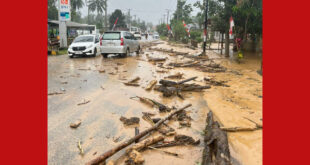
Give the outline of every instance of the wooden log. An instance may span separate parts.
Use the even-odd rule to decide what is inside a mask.
[[[218,165],[231,165],[230,156],[229,146],[228,143],[227,134],[225,131],[221,130],[219,125],[217,122],[213,122],[213,115],[212,111],[210,111],[207,116],[207,125],[205,131],[206,133],[204,141],[205,141],[205,147],[203,153],[203,160],[202,165],[210,165],[214,163]],[[215,159],[213,162],[212,158],[212,155],[214,155]]]
[[[130,83],[134,83],[138,81],[139,79],[140,81],[140,77],[137,77],[128,82],[128,83],[132,84]]]
[[[147,147],[160,141],[163,141],[164,139],[164,137],[162,136],[157,136],[153,137],[150,138],[146,139],[145,139],[138,143],[127,149],[126,152],[128,154],[132,151],[134,150],[139,151],[140,151],[145,148],[147,148]]]
[[[183,83],[191,81],[197,79],[199,77],[193,77],[191,78],[177,82],[178,85],[183,84]]]
[[[183,73],[177,72],[179,73],[175,73],[177,74],[167,76],[166,78],[177,79],[181,79],[183,77]]]
[[[169,120],[175,115],[179,113],[189,107],[193,105],[191,104],[189,104],[180,109],[175,111],[170,114],[165,118],[164,118],[158,122],[152,127],[142,132],[141,132],[137,135],[112,149],[106,152],[94,159],[87,163],[85,164],[88,165],[97,165],[100,163],[105,161],[105,160],[113,155],[122,149],[128,146],[137,140],[143,137],[149,133],[159,128],[159,126],[165,122],[165,121]]]
[[[157,80],[152,80],[145,89],[147,90],[151,90],[153,87],[157,82]]]
[[[141,86],[139,84],[133,83],[125,83],[127,82],[123,83],[124,85],[131,86]]]
[[[228,132],[242,132],[251,131],[255,131],[260,129],[262,128],[254,127],[250,128],[252,127],[221,127],[221,130]]]

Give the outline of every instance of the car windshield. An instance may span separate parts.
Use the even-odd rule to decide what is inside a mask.
[[[93,42],[94,41],[94,37],[92,36],[80,36],[76,38],[73,42],[74,43],[89,42]]]
[[[103,36],[103,40],[119,40],[120,38],[120,33],[105,33]]]
[[[135,32],[134,34],[141,34],[139,32]]]

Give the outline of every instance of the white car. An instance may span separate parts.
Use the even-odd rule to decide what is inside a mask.
[[[141,40],[142,37],[140,32],[134,32],[134,37],[139,40]]]
[[[104,58],[107,58],[109,54],[118,54],[124,57],[128,56],[130,53],[135,52],[138,54],[139,54],[140,50],[140,45],[138,41],[136,39],[130,32],[124,31],[113,31],[109,32],[105,32],[101,38],[102,45],[101,46],[101,53]]]
[[[100,35],[80,35],[74,39],[72,43],[69,47],[68,50],[68,54],[70,58],[74,57],[75,56],[91,56],[95,57],[96,55],[100,54]]]

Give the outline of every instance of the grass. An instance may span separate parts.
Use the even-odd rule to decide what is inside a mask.
[[[165,36],[160,36],[160,39],[165,41],[166,39],[167,41],[167,37]]]
[[[58,53],[57,51],[56,54],[57,55],[64,55],[68,54],[67,49],[59,49]]]

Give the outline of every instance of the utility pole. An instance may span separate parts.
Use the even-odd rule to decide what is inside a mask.
[[[165,23],[165,18],[166,14],[164,14],[163,17],[163,23]]]
[[[171,10],[167,9],[166,8],[167,12],[167,24],[169,24],[169,11]]]
[[[131,9],[128,9],[129,21],[129,30],[131,33],[131,17],[130,13]]]
[[[204,30],[204,36],[203,51],[203,55],[206,55],[206,50],[207,36],[207,31],[208,17],[208,0],[206,0],[206,4],[205,15]]]

